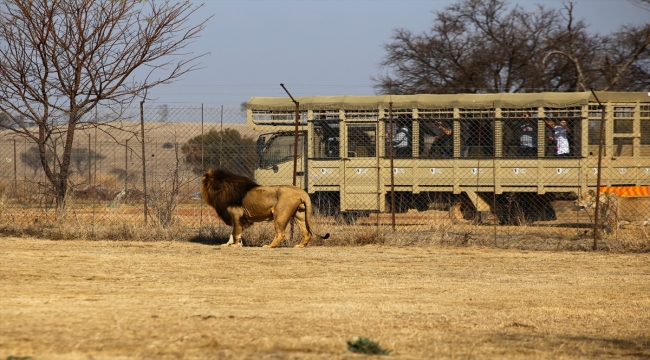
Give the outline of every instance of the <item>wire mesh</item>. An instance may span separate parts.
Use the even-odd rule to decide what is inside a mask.
[[[607,138],[603,139],[602,194],[602,222],[594,227],[594,205],[602,113],[597,105],[580,106],[496,108],[410,108],[394,103],[390,109],[383,105],[361,106],[351,109],[324,107],[300,110],[297,170],[297,184],[310,194],[314,207],[316,228],[333,233],[331,244],[484,244],[507,247],[552,249],[562,243],[569,247],[594,235],[606,241],[623,241],[629,248],[647,248],[647,223],[650,218],[650,104],[612,105],[606,117]],[[112,120],[110,111],[97,110],[76,132],[71,158],[66,220],[56,219],[51,181],[43,173],[40,154],[32,141],[9,130],[0,131],[0,225],[5,233],[40,233],[55,237],[122,238],[194,238],[206,234],[228,234],[229,230],[200,198],[200,176],[206,170],[218,166],[253,178],[261,185],[292,184],[293,170],[295,107],[269,110],[248,109],[253,123],[278,126],[275,130],[254,130],[246,121],[247,112],[241,108],[165,107],[144,109],[144,133],[136,108],[131,115]],[[48,142],[47,160],[60,168],[65,128]],[[244,232],[245,244],[269,243],[273,235],[271,225],[260,225],[261,232]],[[298,243],[291,235],[282,245]]]

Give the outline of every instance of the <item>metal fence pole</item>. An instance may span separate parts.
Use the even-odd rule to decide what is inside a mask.
[[[601,120],[599,132],[599,145],[597,173],[596,201],[595,207],[594,228],[594,232],[593,251],[597,250],[597,241],[599,237],[599,232],[598,225],[599,221],[600,199],[601,176],[602,162],[602,155],[604,134],[605,128],[604,126],[606,118],[606,106],[600,103],[598,98],[595,93],[591,90],[592,93],[601,107],[602,114],[601,115]]]
[[[389,104],[389,114],[390,130],[389,135],[390,139],[390,161],[391,183],[391,213],[392,229],[394,233],[396,229],[395,208],[395,201],[394,178],[394,145],[393,143],[394,139],[393,116],[393,103],[392,100]]]
[[[88,133],[88,184],[90,185],[92,184],[91,171],[91,167],[92,163],[91,158],[92,151],[91,146],[91,135],[92,134]]]
[[[124,177],[124,186],[125,196],[126,196],[128,189],[128,152],[129,148],[128,145],[129,139],[125,139],[125,157],[124,162],[125,160],[125,165],[124,172],[125,170]]]
[[[17,197],[18,190],[17,187],[17,151],[16,140],[14,137],[13,142],[13,150],[14,160],[13,158],[14,164],[14,197]]]
[[[144,216],[144,221],[147,225],[148,209],[148,196],[147,191],[146,168],[145,143],[144,115],[144,109],[143,111],[144,100],[140,102],[140,112],[141,134],[142,140],[141,144],[142,154],[143,189],[144,195],[144,204],[143,208]]]
[[[201,171],[205,171],[204,158],[204,106],[205,105],[201,104]],[[199,224],[200,234],[202,231],[203,208],[203,205],[204,201],[200,201],[200,215]]]
[[[220,120],[220,140],[219,159],[219,168],[223,167],[222,166],[223,146],[223,105],[221,105]]]

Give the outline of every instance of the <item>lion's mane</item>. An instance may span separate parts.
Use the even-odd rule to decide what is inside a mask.
[[[223,169],[213,169],[208,171],[203,175],[201,191],[204,201],[213,207],[216,211],[219,217],[229,226],[233,226],[233,220],[227,209],[232,206],[242,206],[242,200],[248,191],[259,186],[256,182],[244,176],[238,175]]]

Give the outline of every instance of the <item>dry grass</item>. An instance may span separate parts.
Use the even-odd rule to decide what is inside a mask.
[[[541,222],[535,225],[507,226],[453,224],[444,211],[427,211],[402,214],[397,214],[394,232],[389,214],[372,215],[366,218],[361,218],[353,224],[345,224],[332,217],[313,216],[313,227],[316,232],[323,233],[329,232],[332,236],[326,241],[313,237],[311,244],[317,246],[352,246],[375,245],[402,246],[477,246],[491,248],[529,250],[534,251],[591,251],[594,243],[592,230],[588,223],[572,222]],[[216,217],[213,209],[201,204],[199,199],[181,204],[175,211],[174,220],[170,226],[164,227],[151,215],[144,224],[141,204],[79,203],[72,207],[65,223],[56,223],[53,209],[16,204],[0,207],[0,234],[7,236],[27,236],[59,240],[92,240],[96,239],[154,241],[164,240],[185,241],[198,240],[215,244],[226,243],[231,229]],[[615,253],[650,253],[650,228],[632,227],[624,228],[597,241],[598,250]],[[244,244],[248,246],[261,246],[270,242],[274,235],[273,225],[269,223],[259,223],[243,233]],[[280,247],[290,247],[301,241],[298,227],[294,225],[294,233],[281,242]]]
[[[467,248],[376,246],[309,247],[305,249],[226,248],[194,242],[56,241],[25,238],[0,238],[0,357],[31,356],[35,359],[326,359],[358,359],[366,356],[346,353],[346,342],[365,336],[391,352],[386,359],[445,358],[563,358],[650,358],[650,255],[579,252],[533,252],[476,248],[469,239]]]

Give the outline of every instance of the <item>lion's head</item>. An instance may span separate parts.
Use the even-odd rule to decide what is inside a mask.
[[[259,186],[259,185],[252,180],[244,176],[238,175],[223,169],[216,168],[208,171],[202,176],[202,182],[201,191],[204,201],[215,209],[220,218],[229,226],[233,226],[233,220],[230,214],[226,209],[230,206],[241,206],[243,198],[248,191]]]
[[[575,200],[574,205],[578,208],[582,210],[587,209],[591,210],[595,209],[596,205],[596,192],[593,190],[588,190],[579,197],[579,198]],[[601,205],[606,205],[610,200],[612,193],[600,193],[599,200]]]

